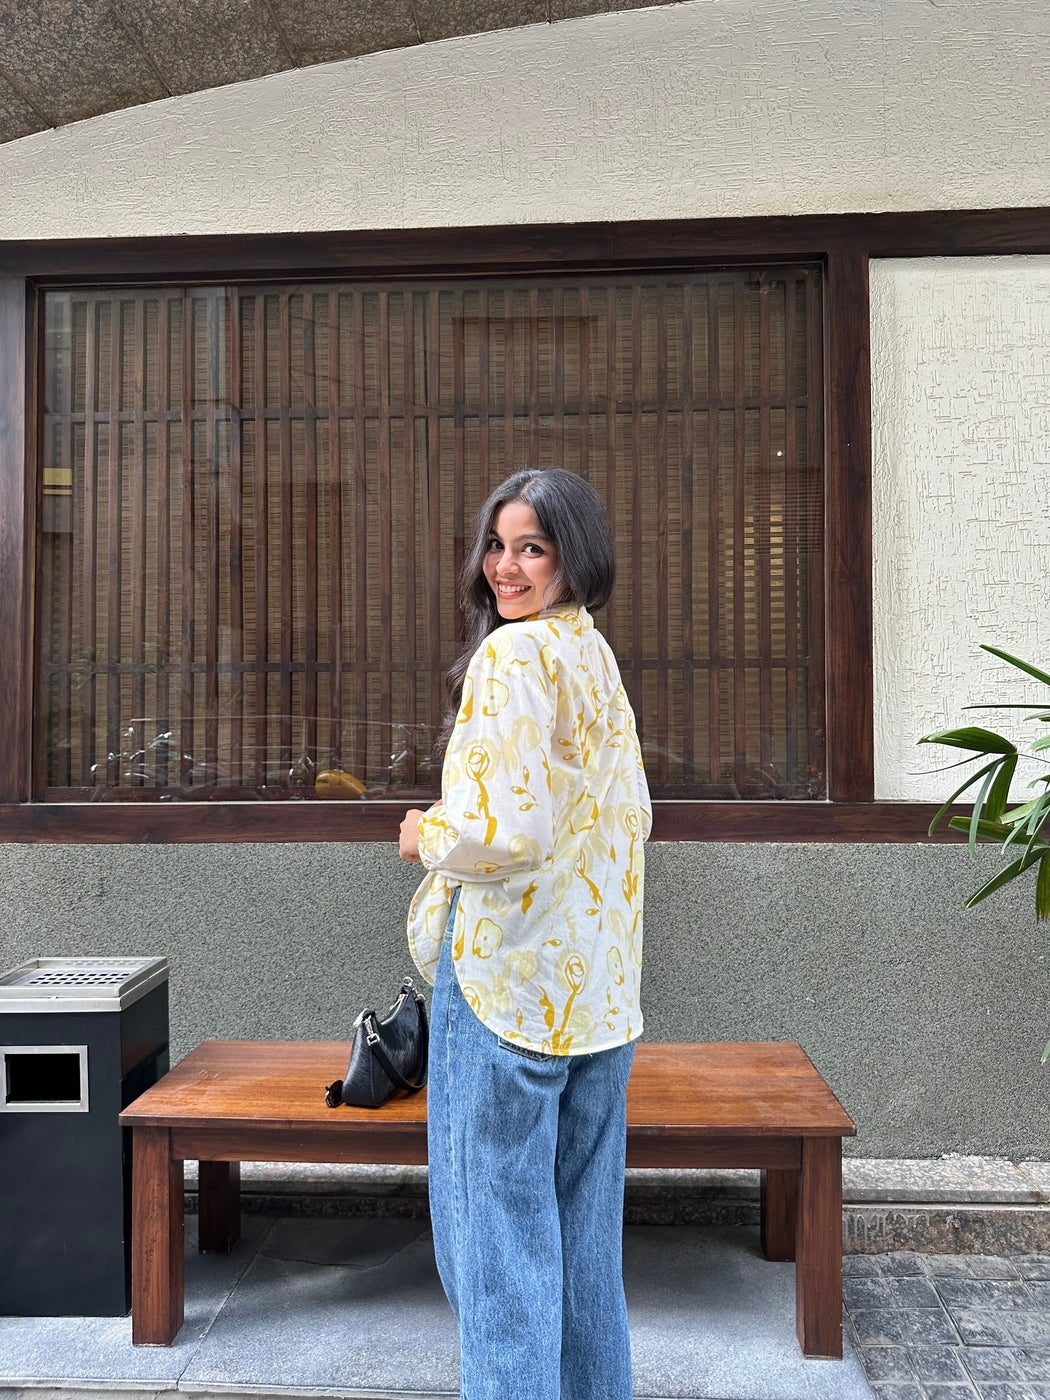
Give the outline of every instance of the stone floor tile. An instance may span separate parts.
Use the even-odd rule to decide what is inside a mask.
[[[1045,1377],[1040,1375],[1038,1358],[1042,1354],[1009,1347],[964,1347],[959,1349],[960,1356],[970,1375],[977,1382],[1038,1379],[1050,1378],[1049,1368]],[[1046,1357],[1047,1363],[1050,1368],[1050,1355]]]
[[[901,1251],[878,1256],[880,1273],[885,1277],[892,1278],[912,1276],[921,1276],[924,1272],[919,1254],[906,1251]]]
[[[908,1354],[915,1376],[923,1385],[956,1383],[969,1384],[971,1377],[963,1361],[964,1348],[956,1346],[941,1346],[943,1347],[910,1348]]]
[[[1050,1255],[1030,1255],[1026,1256],[1016,1256],[1011,1260],[1022,1278],[1036,1280],[1050,1280]]]
[[[1050,1384],[1041,1382],[1017,1381],[979,1383],[976,1388],[980,1400],[1050,1400]]]
[[[883,1384],[872,1384],[871,1389],[875,1400],[926,1400],[923,1389],[917,1382],[892,1382]]]
[[[906,1349],[902,1347],[886,1346],[862,1346],[856,1348],[856,1353],[869,1382],[876,1383],[914,1381],[918,1379]]]
[[[926,1400],[977,1400],[976,1388],[967,1382],[959,1383],[924,1385],[923,1389]]]
[[[964,1344],[970,1347],[1017,1347],[1027,1349],[1050,1349],[1050,1312],[1000,1311],[973,1309],[953,1309],[951,1318]],[[934,1316],[931,1314],[913,1314],[917,1317]]]
[[[1024,1370],[1024,1380],[1050,1381],[1050,1352],[1044,1350],[1036,1351],[1026,1351],[1020,1353]]]
[[[970,1270],[968,1256],[960,1255],[925,1255],[922,1260],[925,1270],[931,1277],[956,1276],[969,1278],[973,1276]]]
[[[997,1311],[1020,1310],[1033,1311],[1036,1307],[1036,1301],[1028,1287],[1018,1280],[940,1278],[936,1281],[935,1291],[950,1311],[962,1309],[973,1309]]]
[[[948,1316],[943,1310],[869,1309],[850,1314],[860,1346],[913,1346],[958,1345],[959,1337]]]
[[[968,1260],[971,1277],[994,1280],[1005,1279],[1015,1279],[1019,1277],[1018,1271],[1012,1260],[1007,1257],[973,1255]]]
[[[1031,1294],[1037,1306],[1043,1309],[1050,1309],[1050,1281],[1030,1277],[1025,1280],[1028,1290]]]
[[[887,1280],[888,1290],[891,1295],[890,1306],[911,1309],[938,1309],[941,1305],[941,1300],[935,1287],[924,1277],[906,1277]]]
[[[876,1256],[864,1255],[852,1255],[848,1254],[843,1257],[842,1269],[844,1278],[877,1278],[882,1276]]]
[[[891,1291],[891,1285],[893,1281],[880,1278],[845,1278],[843,1284],[843,1296],[846,1307],[852,1311],[868,1308],[889,1308],[900,1305],[895,1300]]]

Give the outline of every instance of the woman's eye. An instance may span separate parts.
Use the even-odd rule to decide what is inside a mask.
[[[501,542],[496,539],[490,539],[487,544],[486,548],[488,552],[494,552],[502,548]]]

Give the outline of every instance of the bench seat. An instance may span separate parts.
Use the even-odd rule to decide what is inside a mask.
[[[209,1041],[200,1045],[121,1114],[120,1123],[132,1132],[132,1338],[135,1345],[170,1345],[184,1322],[184,1161],[199,1161],[199,1239],[202,1252],[228,1252],[240,1237],[240,1161],[426,1164],[426,1094],[397,1095],[380,1110],[326,1107],[323,1086],[346,1072],[348,1042]],[[632,1167],[761,1169],[761,1242],[767,1259],[796,1261],[796,1331],[806,1357],[842,1357],[841,1143],[856,1127],[799,1045],[792,1042],[688,1044],[640,1042],[629,1083],[627,1161]]]

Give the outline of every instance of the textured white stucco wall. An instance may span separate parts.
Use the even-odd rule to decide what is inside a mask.
[[[382,53],[176,98],[38,134],[0,148],[0,239],[413,227],[1050,204],[1050,21],[1044,4],[1026,0],[694,0],[675,6],[571,20]]]
[[[992,644],[1046,669],[1050,666],[1050,257],[879,261],[871,267],[872,326],[876,797],[941,801],[963,779],[966,770],[929,771],[952,760],[952,750],[915,746],[921,734],[966,722],[1016,733],[1023,723],[1016,712],[985,710],[965,713],[962,706],[993,696],[1012,703],[1048,700],[1047,689],[978,649]],[[1045,755],[1026,767],[1024,782],[1050,767]],[[1023,730],[1034,738],[1049,731],[1029,721]]]

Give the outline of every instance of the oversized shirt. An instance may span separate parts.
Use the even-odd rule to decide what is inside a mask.
[[[643,1020],[639,997],[643,928],[644,843],[651,829],[651,809],[633,713],[611,650],[584,607],[560,606],[497,628],[480,643],[465,676],[461,705],[444,759],[441,798],[419,822],[419,854],[428,872],[409,910],[409,941],[416,966],[432,983],[454,888],[461,887],[452,933],[452,958],[464,997],[485,1025],[498,1035],[532,1050],[558,1055],[588,1053],[621,1045],[641,1035]]]

